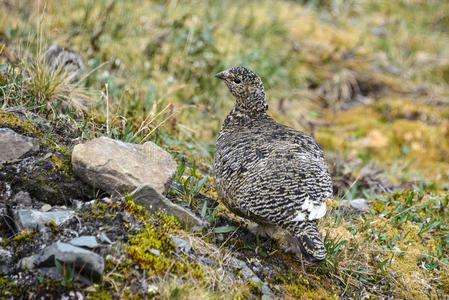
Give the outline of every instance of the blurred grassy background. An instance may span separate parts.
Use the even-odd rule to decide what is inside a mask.
[[[368,102],[398,94],[402,97],[421,98],[447,98],[449,75],[448,49],[449,43],[447,36],[449,4],[445,1],[391,1],[376,0],[354,1],[196,1],[2,1],[0,36],[9,44],[20,45],[20,50],[36,54],[52,43],[70,47],[82,54],[93,72],[84,83],[87,89],[104,90],[107,83],[112,109],[111,118],[126,120],[128,131],[135,131],[147,117],[157,117],[137,139],[141,138],[173,114],[155,134],[166,142],[178,144],[181,149],[188,149],[190,154],[210,161],[214,141],[222,121],[233,105],[233,100],[226,89],[212,76],[217,72],[233,65],[244,65],[256,71],[265,83],[272,114],[278,120],[307,131],[307,122],[325,123],[327,112],[335,114],[342,109],[342,102],[351,102],[360,95]],[[96,101],[94,108],[104,115],[104,101]]]

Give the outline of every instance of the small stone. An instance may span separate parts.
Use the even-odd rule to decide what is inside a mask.
[[[272,296],[272,292],[268,285],[259,278],[248,266],[245,262],[234,257],[231,257],[229,260],[230,265],[234,268],[239,269],[240,272],[245,280],[251,281],[258,286],[258,288],[262,293],[262,294],[266,295],[270,298]]]
[[[93,236],[81,236],[71,240],[69,243],[75,246],[81,247],[85,247],[93,249],[94,248],[98,247],[99,245],[95,237]]]
[[[2,183],[0,180],[0,198],[7,199],[11,198],[12,192],[11,185],[6,182],[3,181]],[[2,162],[0,162],[0,167],[2,166]]]
[[[40,210],[42,212],[47,212],[51,210],[52,208],[52,206],[48,204],[46,204],[42,206]]]
[[[190,252],[191,248],[191,245],[189,241],[185,240],[175,236],[171,237],[171,240],[175,245],[177,249],[183,252]]]
[[[73,172],[88,183],[103,190],[113,193],[120,193],[130,191],[136,188],[139,184],[146,183],[150,183],[161,193],[167,193],[170,184],[177,170],[177,166],[170,154],[152,142],[147,142],[142,145],[138,145],[115,140],[105,137],[101,137],[75,146],[72,153]]]
[[[98,235],[98,238],[99,240],[108,244],[113,244],[113,243],[109,238],[104,232],[100,232]]]
[[[100,279],[105,267],[103,258],[99,255],[91,251],[62,242],[57,242],[43,249],[37,256],[34,263],[34,267],[51,267],[55,266],[55,259],[59,261],[61,264],[65,264],[72,267],[77,271],[82,273],[98,281]]]
[[[124,222],[129,223],[132,221],[132,216],[130,212],[126,211],[120,213],[122,217]]]
[[[17,264],[19,268],[24,269],[30,269],[34,268],[35,264],[35,261],[36,257],[34,256],[27,256],[29,257],[25,257],[20,260],[19,261]]]
[[[149,251],[153,254],[157,256],[161,256],[159,255],[161,254],[159,250],[155,249],[150,249]]]
[[[74,299],[81,300],[85,299],[84,298],[83,294],[79,291],[77,291],[75,292],[76,296],[75,298],[74,296]]]
[[[108,197],[105,197],[101,199],[102,202],[110,204],[108,203],[112,203],[112,199]]]
[[[19,205],[22,206],[28,207],[32,205],[32,200],[28,192],[20,191],[14,196],[13,201]]]
[[[264,283],[261,287],[262,295],[263,293],[262,300],[274,299],[272,295],[272,292],[268,285],[269,284]]]
[[[0,264],[5,265],[9,264],[12,260],[13,256],[12,252],[9,251],[0,246]]]
[[[262,286],[262,294],[263,294],[261,298],[261,300],[269,300],[276,299],[271,295],[271,291],[267,285],[263,285],[265,286]],[[265,289],[265,293],[264,291]]]
[[[158,286],[154,284],[149,284],[147,288],[147,291],[149,295],[158,293]]]
[[[84,204],[85,203],[79,200],[72,200],[72,206],[77,210],[81,210]]]
[[[369,201],[367,199],[361,198],[357,198],[359,199],[347,200],[343,200],[341,201],[342,205],[350,207],[360,211],[365,211],[369,210],[371,206]]]
[[[28,137],[18,134],[12,130],[8,128],[0,128],[0,161],[12,162],[20,158],[31,150],[37,151],[39,147],[37,143],[35,143],[33,138]]]
[[[198,256],[198,260],[199,262],[208,266],[212,266],[214,265],[214,261],[209,257],[204,256],[200,256],[199,258]]]
[[[173,203],[168,199],[157,191],[154,187],[149,184],[141,184],[133,191],[128,195],[133,197],[135,203],[142,206],[150,211],[156,211],[161,210],[165,212],[166,214],[174,216],[181,222],[194,230],[200,230],[203,228],[207,227],[207,223],[203,221],[187,209],[179,205]]]
[[[377,26],[379,27],[375,27],[370,30],[372,34],[380,37],[385,37],[387,34],[388,33],[385,27],[386,26]]]
[[[74,215],[74,211],[71,210],[59,211],[42,212],[37,210],[27,209],[18,209],[13,211],[14,218],[20,230],[28,227],[31,228],[37,228],[41,229],[44,228],[46,223],[53,222],[57,225],[59,225],[64,222],[70,218]]]

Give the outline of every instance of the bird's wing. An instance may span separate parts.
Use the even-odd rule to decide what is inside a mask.
[[[246,209],[256,216],[266,219],[277,224],[294,221],[307,221],[319,219],[326,214],[326,198],[332,198],[332,189],[329,171],[321,150],[318,145],[317,151],[304,151],[304,145],[289,141],[278,141],[274,147],[264,146],[255,150],[264,154],[251,167],[249,171],[252,175],[248,177],[240,194]],[[313,143],[317,144],[310,138]]]

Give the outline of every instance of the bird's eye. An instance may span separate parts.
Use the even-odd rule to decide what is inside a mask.
[[[241,80],[237,78],[236,79],[235,77],[234,82],[237,84],[241,83]]]

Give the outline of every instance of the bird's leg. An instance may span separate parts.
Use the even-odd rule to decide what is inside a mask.
[[[258,235],[264,237],[268,237],[274,239],[276,239],[277,232],[279,231],[279,228],[276,226],[265,224],[250,223],[247,227],[249,231],[255,235]]]
[[[301,256],[301,252],[298,246],[299,243],[297,238],[292,235],[288,231],[281,228],[273,225],[252,223],[247,226],[248,230],[254,234],[259,236],[268,237],[274,240],[279,244],[279,248],[287,252],[295,253],[294,254],[299,257]]]
[[[291,234],[287,231],[284,231],[282,235],[278,236],[280,237],[278,242],[281,249],[282,249],[286,252],[290,252],[299,257],[301,256],[301,252],[298,245],[299,244],[298,239]]]

